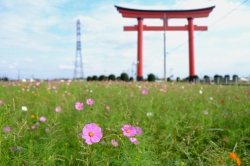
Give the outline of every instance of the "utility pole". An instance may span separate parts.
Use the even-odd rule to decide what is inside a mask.
[[[248,83],[249,85],[250,83],[250,76],[249,74]]]
[[[132,64],[131,73],[131,77],[134,78],[133,73],[133,62]]]
[[[132,69],[134,64],[135,66],[135,77],[134,81],[135,81],[138,79],[136,78],[137,74],[137,69],[139,62],[138,60],[135,64],[133,61],[132,65]],[[133,75],[132,77],[134,77]],[[132,70],[133,72],[133,69]]]
[[[18,81],[20,81],[20,73],[18,69]]]

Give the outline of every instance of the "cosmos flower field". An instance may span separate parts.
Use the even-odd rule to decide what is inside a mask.
[[[232,85],[228,86],[218,85],[179,83],[117,82],[66,82],[53,81],[49,82],[0,82],[0,165],[7,166],[13,165],[36,166],[76,165],[107,166],[167,166],[211,165],[215,166],[219,165],[230,166],[250,165],[250,87]]]

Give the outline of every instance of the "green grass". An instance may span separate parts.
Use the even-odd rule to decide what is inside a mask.
[[[3,102],[0,106],[0,166],[14,165],[43,166],[65,165],[118,166],[159,166],[187,166],[192,165],[203,166],[215,166],[219,165],[232,166],[237,163],[228,156],[233,150],[241,160],[242,165],[250,165],[250,100],[249,87],[243,86],[228,86],[180,83],[153,83],[141,82],[135,83],[113,82],[73,82],[69,84],[65,83],[51,82],[51,88],[48,88],[48,82],[43,82],[39,87],[34,83],[0,83],[0,98]],[[103,136],[100,142],[88,145],[80,135],[85,124],[96,123],[102,128]],[[121,128],[126,124],[142,127],[143,135],[136,137],[140,144],[136,145],[132,144],[127,137],[123,136]],[[74,108],[77,101],[84,103],[84,109],[79,111]],[[91,106],[86,104],[86,99],[95,99],[95,104]],[[112,138],[118,142],[118,147],[114,147],[111,143]],[[46,116],[47,122],[39,122],[40,116]],[[54,112],[57,106],[62,108],[61,113]],[[143,89],[149,90],[147,96],[141,93]],[[6,126],[11,128],[10,132],[3,131]],[[22,111],[22,106],[26,106],[29,111]],[[110,111],[106,110],[105,106],[110,106]],[[35,129],[30,128],[38,122]],[[146,115],[151,112],[153,116]],[[19,148],[14,150],[10,147]]]

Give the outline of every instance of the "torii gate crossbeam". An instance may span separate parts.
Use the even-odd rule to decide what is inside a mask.
[[[167,17],[165,24],[166,26],[166,30],[169,31],[188,31],[189,43],[189,75],[190,81],[193,81],[193,77],[195,76],[195,70],[194,47],[194,31],[205,31],[207,30],[207,26],[198,26],[193,24],[193,19],[196,18],[208,17],[209,13],[212,11],[215,6],[200,9],[184,10],[149,10],[133,9],[116,6],[115,6],[120,13],[121,13],[123,17],[128,18],[136,18],[138,21],[138,25],[132,26],[124,26],[124,31],[138,31],[138,46],[137,59],[139,63],[138,62],[137,69],[137,79],[138,81],[143,80],[143,31],[163,31],[164,29],[164,25],[162,26],[149,26],[143,25],[143,19],[146,18],[163,19],[165,14]],[[168,23],[168,19],[172,18],[170,19],[177,18],[186,18],[188,21],[188,25],[182,26],[169,26]]]

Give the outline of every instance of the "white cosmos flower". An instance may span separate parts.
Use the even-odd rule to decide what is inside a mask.
[[[146,114],[148,117],[153,116],[153,113],[151,112],[149,112]]]
[[[200,90],[199,93],[202,94],[202,90]]]
[[[28,110],[26,106],[22,106],[22,110],[25,111],[27,111]]]
[[[213,100],[213,97],[210,97],[210,100]]]

